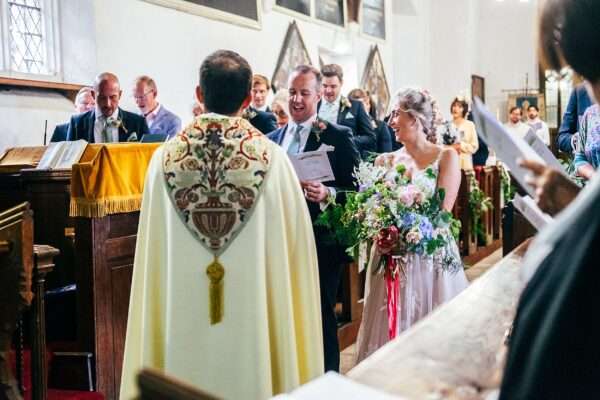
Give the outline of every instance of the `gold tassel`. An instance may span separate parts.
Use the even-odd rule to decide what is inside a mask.
[[[219,262],[216,256],[213,261],[206,269],[206,273],[210,280],[209,287],[209,304],[210,322],[212,326],[222,321],[224,304],[223,287],[223,279],[225,271],[223,266]]]

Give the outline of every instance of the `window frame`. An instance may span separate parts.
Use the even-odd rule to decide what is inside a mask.
[[[62,67],[60,61],[59,13],[57,0],[40,0],[42,12],[42,29],[44,33],[46,66],[49,74],[31,73],[16,71],[11,68],[11,51],[9,25],[9,11],[8,0],[0,0],[0,29],[2,34],[0,57],[0,76],[11,78],[58,82],[62,82]]]

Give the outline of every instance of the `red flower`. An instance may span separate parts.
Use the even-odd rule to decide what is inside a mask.
[[[386,254],[390,252],[396,245],[398,241],[399,237],[399,232],[396,226],[393,225],[388,228],[380,230],[380,231],[376,239],[376,243],[379,250],[382,254]]]

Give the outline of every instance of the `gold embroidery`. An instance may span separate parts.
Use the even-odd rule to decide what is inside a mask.
[[[269,140],[244,119],[224,117],[215,115],[198,118],[178,136],[165,144],[163,163],[163,170],[169,195],[176,210],[189,230],[199,242],[213,254],[215,260],[207,267],[206,272],[209,282],[209,308],[211,325],[222,321],[224,313],[224,280],[225,269],[217,257],[224,252],[244,226],[258,200],[269,165],[271,157]]]

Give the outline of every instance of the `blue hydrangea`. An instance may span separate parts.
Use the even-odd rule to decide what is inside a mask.
[[[431,239],[433,235],[433,227],[430,221],[427,217],[423,217],[420,222],[419,225],[419,229],[424,238],[429,239]]]

